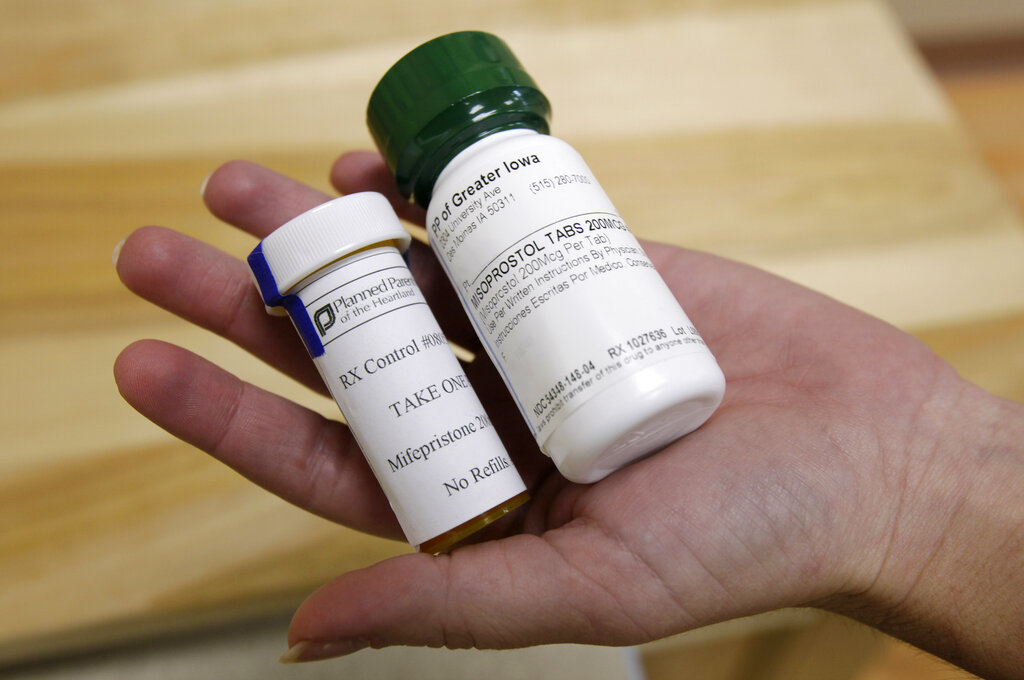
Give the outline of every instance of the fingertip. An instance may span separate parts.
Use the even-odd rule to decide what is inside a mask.
[[[236,377],[190,351],[173,344],[158,340],[140,340],[126,347],[114,361],[114,376],[120,393],[127,403],[138,412],[170,433],[201,449],[209,451],[235,415],[234,411],[244,387]],[[255,430],[254,437],[266,437],[268,433],[261,430],[262,422],[246,421],[238,426]]]
[[[211,213],[219,219],[261,238],[294,217],[333,198],[310,186],[254,162],[243,160],[232,160],[221,165],[209,175],[202,189],[203,201]]]
[[[122,282],[129,290],[141,295],[151,286],[155,274],[165,269],[164,265],[173,258],[171,241],[179,235],[172,230],[157,226],[145,226],[137,229],[117,244],[113,255],[115,271]]]
[[[154,379],[153,368],[160,363],[153,360],[161,345],[160,341],[144,339],[133,342],[123,349],[114,360],[113,373],[115,383],[122,398],[134,408],[144,414],[150,410],[146,407],[151,399],[154,383],[159,382]]]
[[[252,202],[259,189],[259,183],[255,176],[264,168],[249,161],[236,159],[225,162],[209,173],[203,181],[200,190],[203,202],[213,215],[226,221]]]
[[[333,186],[343,194],[348,194],[366,191],[375,191],[387,197],[398,216],[411,223],[421,225],[425,222],[425,212],[422,207],[411,202],[400,194],[394,180],[381,155],[377,152],[361,150],[345,153],[336,160],[330,171],[330,180]]]
[[[115,381],[120,393],[125,396],[125,389],[130,383],[130,378],[133,372],[134,356],[138,350],[137,345],[145,341],[140,340],[132,343],[120,351],[115,358],[113,365],[113,373]]]
[[[130,288],[131,279],[140,250],[138,246],[147,239],[147,233],[153,227],[141,227],[122,239],[116,244],[112,257],[114,268],[119,278]]]
[[[330,170],[329,178],[333,186],[343,193],[355,193],[359,191],[366,191],[369,184],[380,184],[382,179],[387,179],[389,184],[393,184],[383,158],[379,153],[365,150],[357,150],[344,153],[336,159]]]

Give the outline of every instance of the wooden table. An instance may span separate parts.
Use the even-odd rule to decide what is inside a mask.
[[[0,664],[284,608],[333,575],[407,549],[347,531],[290,507],[149,424],[119,399],[110,368],[119,349],[139,337],[157,337],[188,346],[252,381],[332,414],[334,405],[292,385],[233,347],[133,298],[118,283],[109,259],[116,242],[141,224],[170,225],[242,256],[253,242],[206,215],[197,194],[203,178],[224,159],[246,156],[326,189],[326,169],[340,150],[370,145],[363,121],[366,98],[379,75],[406,50],[439,33],[470,26],[499,33],[510,43],[555,105],[554,132],[581,150],[636,233],[749,261],[833,295],[923,336],[970,376],[996,392],[1024,401],[1024,235],[1018,215],[886,9],[874,0],[724,0],[720,3],[508,2],[500,6],[446,2],[361,3],[351,8],[308,0],[201,4],[87,0],[34,3],[5,0],[0,36],[0,269],[3,279],[0,337],[0,613]]]

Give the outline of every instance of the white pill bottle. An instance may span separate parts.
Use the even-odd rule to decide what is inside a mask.
[[[503,41],[487,33],[469,31],[445,35],[421,45],[397,62],[382,78],[368,101],[368,126],[402,193],[427,208],[427,236],[491,360],[495,363],[539,445],[566,478],[583,484],[596,481],[634,460],[654,452],[705,423],[721,402],[726,384],[716,360],[579,154],[566,143],[548,134],[549,103]]]
[[[248,262],[261,297],[271,313],[286,313],[291,319],[386,496],[410,544],[424,552],[441,553],[528,500],[526,489],[412,276],[402,255],[411,240],[384,196],[367,191],[334,199],[299,215],[269,234],[249,255]]]

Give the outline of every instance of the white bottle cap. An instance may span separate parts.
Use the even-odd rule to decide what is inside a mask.
[[[401,251],[406,251],[411,241],[409,233],[405,230],[387,199],[377,192],[362,192],[341,197],[324,203],[290,220],[266,237],[248,257],[248,262],[265,303],[269,308],[281,305],[283,296],[295,285],[319,269],[357,250],[392,240]]]

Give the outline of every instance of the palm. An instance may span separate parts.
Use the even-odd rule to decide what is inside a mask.
[[[729,382],[725,403],[703,429],[589,487],[566,482],[537,448],[489,361],[472,362],[467,372],[534,495],[527,509],[485,533],[507,539],[457,550],[439,571],[428,556],[410,555],[344,576],[310,599],[294,622],[293,639],[330,639],[503,647],[550,641],[637,642],[709,622],[771,608],[819,601],[852,587],[877,556],[856,553],[886,527],[856,519],[863,503],[893,506],[899,501],[900,452],[907,445],[874,424],[887,422],[906,431],[942,370],[932,354],[908,336],[831,300],[758,271],[707,255],[649,243],[648,252],[717,356]],[[120,356],[116,372],[124,396],[158,424],[215,455],[270,490],[314,512],[363,530],[398,538],[397,525],[345,428],[240,382],[182,349],[140,342]],[[320,383],[289,326],[265,318],[241,263],[167,231],[137,233],[125,247],[117,268],[130,288],[195,322],[211,327],[309,385]],[[326,197],[253,166],[235,166],[212,181],[206,197],[216,215],[259,236]],[[433,260],[415,252],[414,270],[450,338],[471,347],[475,342]],[[336,169],[335,181],[341,190],[383,189],[379,162],[362,157]],[[368,619],[362,606],[391,583],[435,584],[437,591],[379,608]],[[191,265],[203,273],[201,284],[234,294],[211,296],[167,295],[165,283]],[[280,434],[260,425],[269,413],[286,414],[301,426]],[[437,627],[420,625],[416,615],[433,606],[444,611]],[[225,325],[216,304],[245,306]],[[490,612],[485,627],[464,610]],[[896,375],[916,375],[918,383],[899,382]],[[259,212],[245,201],[259,195]],[[864,492],[869,488],[893,491],[891,495]],[[180,403],[204,405],[185,412]]]

